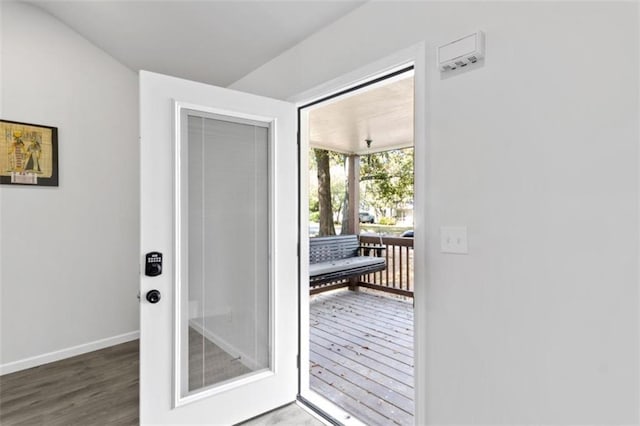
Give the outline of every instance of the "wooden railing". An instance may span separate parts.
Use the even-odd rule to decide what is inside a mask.
[[[378,290],[405,296],[413,297],[414,287],[414,261],[413,238],[368,236],[360,236],[360,241],[361,245],[374,247],[385,246],[380,255],[385,257],[387,263],[387,267],[384,271],[363,275],[359,279],[358,285]],[[378,250],[372,249],[372,253]]]

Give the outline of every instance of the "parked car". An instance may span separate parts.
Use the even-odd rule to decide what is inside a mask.
[[[373,224],[375,221],[375,217],[371,214],[367,212],[360,212],[359,215],[359,221],[362,223],[369,223]]]
[[[414,237],[414,230],[407,230],[401,234],[401,237],[405,237],[412,238]]]

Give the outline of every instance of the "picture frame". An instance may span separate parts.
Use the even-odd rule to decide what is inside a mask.
[[[0,119],[0,184],[9,185],[40,186],[58,186],[58,127],[12,121]]]

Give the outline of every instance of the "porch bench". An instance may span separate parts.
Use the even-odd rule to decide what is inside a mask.
[[[364,249],[367,254],[371,251],[380,252],[380,250],[373,250],[368,246],[361,246],[357,235],[339,235],[341,236],[318,237],[310,239],[309,257],[310,261],[309,269],[310,283],[311,287],[343,279],[357,277],[361,275],[386,270],[386,262],[384,258],[365,255],[360,255],[360,249]]]

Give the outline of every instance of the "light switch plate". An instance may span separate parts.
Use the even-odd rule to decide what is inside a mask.
[[[467,231],[467,226],[441,226],[440,230],[441,238],[441,253],[468,254]]]

